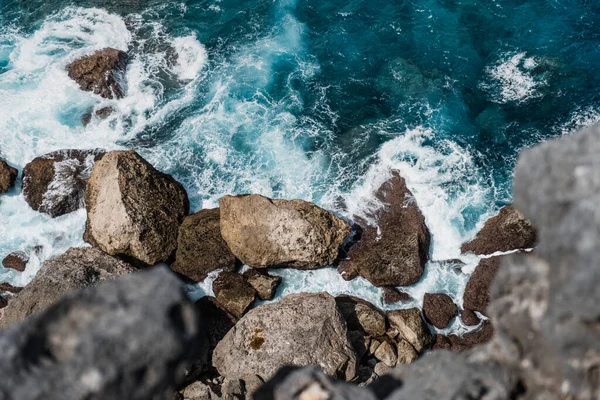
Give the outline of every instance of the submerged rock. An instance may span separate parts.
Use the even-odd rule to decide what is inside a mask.
[[[128,61],[128,57],[125,52],[111,48],[105,48],[87,56],[82,57],[68,65],[67,69],[69,77],[78,83],[81,89],[85,91],[90,91],[103,97],[109,99],[117,98],[118,99],[123,98],[126,91],[125,74]]]
[[[412,297],[407,293],[399,290],[393,287],[383,287],[383,293],[384,303],[389,305],[394,304],[400,302],[407,302],[412,300]]]
[[[463,307],[487,315],[486,310],[490,297],[490,290],[492,282],[496,275],[500,267],[501,257],[493,257],[491,258],[485,258],[481,260],[471,276],[466,286],[463,299]]]
[[[99,109],[95,111],[92,110],[83,115],[82,120],[82,124],[85,126],[89,125],[89,124],[92,120],[92,118],[97,118],[95,119],[103,120],[109,117],[114,111],[113,107],[109,106],[108,107],[104,107]]]
[[[428,258],[430,235],[425,220],[404,180],[398,173],[394,171],[391,178],[379,188],[376,197],[384,205],[370,216],[378,225],[373,227],[363,220],[358,221],[363,229],[361,238],[349,251],[351,269],[357,272],[376,286],[403,286],[410,285],[418,281],[424,272],[424,267]]]
[[[244,264],[257,268],[281,266],[302,269],[312,269],[333,264],[338,255],[340,247],[350,232],[350,225],[343,220],[311,203],[301,200],[274,200],[258,195],[243,195],[241,196],[225,196],[219,200],[221,211],[221,232],[230,249]]]
[[[243,276],[233,272],[222,272],[219,276],[213,283],[213,290],[217,300],[225,309],[238,318],[242,317],[254,301],[256,295],[256,291]]]
[[[14,168],[7,164],[4,160],[0,159],[0,193],[5,193],[14,186],[18,175],[18,170]]]
[[[43,265],[35,277],[23,290],[11,297],[8,306],[4,311],[4,315],[0,320],[0,328],[5,328],[23,320],[30,315],[42,311],[57,301],[63,296],[73,291],[95,285],[104,280],[131,273],[134,269],[124,262],[108,255],[97,249],[91,248],[72,248],[62,255],[48,260]]]
[[[425,318],[433,324],[437,329],[443,329],[447,327],[450,322],[458,313],[458,308],[451,298],[447,294],[437,293],[433,294],[427,293],[424,295],[423,306],[423,311]]]
[[[533,248],[535,246],[537,234],[533,225],[511,204],[502,208],[498,215],[488,220],[473,240],[462,245],[461,250],[463,253],[470,252],[480,255],[488,255],[497,252],[504,252],[508,251]]]
[[[260,270],[254,269],[249,269],[248,271],[244,272],[243,276],[247,279],[248,283],[255,289],[258,295],[261,300],[271,300],[274,298],[275,294],[277,288],[281,282],[282,278],[276,275],[274,276]]]
[[[288,296],[276,303],[262,305],[248,312],[225,337],[217,346],[213,355],[213,364],[223,377],[241,379],[245,377],[257,375],[264,380],[272,378],[281,367],[291,365],[300,366],[315,365],[322,369],[326,374],[350,381],[356,374],[356,356],[347,337],[346,325],[336,306],[335,300],[330,294],[320,294],[300,294]]]
[[[75,211],[84,206],[85,188],[95,162],[101,159],[104,154],[103,150],[95,149],[93,150],[62,150],[50,153],[37,158],[28,163],[23,170],[23,196],[32,209],[49,214],[54,218]]]
[[[220,269],[226,271],[235,271],[235,257],[221,236],[220,227],[220,209],[206,209],[184,218],[179,230],[175,260],[171,267],[176,272],[195,282],[199,282],[205,279],[208,273]]]
[[[22,272],[25,270],[26,266],[29,261],[29,256],[23,252],[18,251],[9,254],[3,259],[2,264],[3,267],[9,269],[13,269],[17,271]]]
[[[55,399],[128,399],[133,400],[168,399],[183,378],[182,372],[191,361],[199,359],[206,350],[201,323],[176,277],[165,268],[157,268],[138,273],[66,296],[47,310],[6,331],[0,332],[0,393],[7,393],[12,400]]]
[[[87,185],[86,194],[87,221],[84,236],[85,241],[112,255],[121,255],[133,258],[144,264],[151,265],[168,260],[176,250],[179,227],[189,210],[189,203],[186,191],[181,184],[168,175],[158,171],[134,151],[113,151],[108,153],[95,165]]]

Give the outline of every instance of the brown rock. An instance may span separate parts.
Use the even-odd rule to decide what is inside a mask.
[[[432,338],[430,331],[426,324],[422,319],[420,310],[417,308],[411,308],[413,309],[388,311],[387,316],[391,327],[396,328],[399,333],[398,340],[403,339],[412,345],[418,353],[429,348]]]
[[[397,349],[398,355],[397,364],[410,364],[418,358],[418,353],[410,343],[403,339],[398,342]]]
[[[517,210],[511,204],[502,208],[498,215],[488,220],[482,229],[472,241],[464,244],[461,248],[462,253],[471,252],[479,255],[490,254],[501,251],[503,252],[512,250],[533,248],[536,243],[537,234],[535,229],[529,220],[528,220]]]
[[[392,370],[392,367],[388,366],[387,364],[383,362],[380,362],[376,364],[373,370],[374,373],[378,376],[382,376],[386,374]]]
[[[412,297],[408,294],[397,289],[393,287],[383,287],[383,293],[384,303],[390,305],[388,304],[393,304],[401,302],[407,302],[412,300]]]
[[[9,254],[3,259],[2,263],[3,267],[9,269],[13,269],[21,272],[25,270],[26,266],[29,261],[29,256],[23,252],[18,251]]]
[[[134,151],[111,151],[95,164],[86,189],[87,220],[84,240],[110,254],[127,256],[137,260],[144,264],[151,265],[168,260],[176,251],[179,226],[189,211],[189,203],[186,191],[181,184],[168,175],[158,171]]]
[[[342,315],[346,321],[349,330],[360,330],[373,337],[380,337],[385,335],[386,331],[386,323],[385,314],[370,303],[364,300],[348,295],[336,296],[336,304]]]
[[[466,326],[475,326],[479,324],[480,320],[478,316],[471,310],[467,309],[461,311],[461,318],[463,322]]]
[[[463,301],[463,307],[470,310],[477,311],[481,313],[485,313],[490,297],[490,287],[500,267],[501,257],[493,257],[491,258],[483,259],[481,260],[471,276],[466,286]]]
[[[365,221],[357,219],[363,230],[362,235],[358,243],[349,249],[351,267],[376,286],[403,286],[410,285],[418,281],[423,273],[425,264],[428,258],[430,239],[430,234],[425,224],[425,220],[404,180],[398,173],[394,172],[391,179],[386,182],[378,191],[377,198],[385,205],[369,217],[377,221],[378,227],[368,225]]]
[[[5,161],[0,159],[0,193],[5,193],[15,185],[16,179],[18,175],[18,170],[8,165]]]
[[[37,158],[28,163],[23,170],[23,196],[32,209],[49,214],[54,217],[63,215],[84,207],[85,188],[95,162],[103,157],[104,151],[97,149],[93,150],[62,150],[50,153]]]
[[[392,345],[387,341],[383,341],[380,346],[379,345],[374,353],[375,357],[389,367],[394,367],[397,362],[397,356],[396,351]]]
[[[242,196],[225,196],[219,200],[221,211],[221,232],[230,249],[244,264],[257,268],[283,266],[301,269],[312,269],[333,264],[337,257],[341,245],[351,230],[349,224],[343,220],[311,203],[301,200],[274,200],[258,195],[244,195]]]
[[[72,62],[67,67],[69,77],[77,82],[82,90],[87,91],[91,91],[105,98],[111,99],[115,98],[119,99],[124,97],[125,89],[125,74],[128,61],[128,57],[125,52],[110,48],[106,48]]]
[[[338,265],[337,270],[338,272],[342,277],[345,281],[350,281],[358,277],[358,273],[353,269],[351,264],[349,260],[342,260]]]
[[[91,122],[93,115],[97,119],[103,120],[109,117],[114,111],[113,107],[107,106],[109,107],[104,107],[93,112],[93,110],[88,112],[82,116],[82,123],[85,127],[86,126]]]
[[[426,293],[424,297],[423,306],[423,312],[426,319],[439,329],[443,329],[447,327],[449,323],[458,313],[458,309],[452,298],[445,294],[439,293],[434,294]]]
[[[251,269],[243,273],[243,276],[246,278],[252,287],[257,291],[258,297],[262,300],[271,300],[274,298],[275,294],[277,288],[281,282],[281,276],[273,276],[261,271],[255,269]]]
[[[434,340],[432,347],[433,350],[452,350],[452,344],[447,336],[439,334],[436,334]]]
[[[432,349],[440,349],[449,350],[457,352],[462,352],[470,349],[474,347],[491,341],[494,335],[494,329],[489,320],[483,322],[481,327],[474,331],[461,336],[453,335],[446,336],[440,335],[436,335],[435,341]]]
[[[213,289],[217,301],[227,310],[237,318],[241,318],[255,300],[256,291],[246,280],[243,276],[233,272],[222,272],[219,276],[213,283]]]
[[[220,214],[219,209],[207,209],[186,217],[179,229],[175,261],[171,269],[193,281],[199,282],[205,279],[208,273],[220,269],[227,271],[235,271],[235,257],[223,239],[220,232]]]
[[[0,293],[3,292],[7,292],[15,294],[20,292],[23,288],[21,287],[15,287],[8,283],[0,283]]]

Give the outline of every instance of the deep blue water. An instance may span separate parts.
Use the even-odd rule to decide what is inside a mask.
[[[221,194],[258,192],[274,197],[301,197],[349,216],[368,207],[372,193],[392,167],[401,169],[424,212],[434,236],[433,260],[458,256],[459,243],[472,235],[485,218],[511,200],[511,176],[520,149],[593,123],[599,119],[600,45],[600,2],[585,0],[444,0],[388,1],[223,0],[171,2],[153,1],[0,1],[0,154],[19,168],[39,154],[64,147],[134,147],[158,167],[182,181],[190,193],[193,209],[214,206]],[[0,202],[0,257],[12,250],[40,244],[46,247],[42,259],[79,243],[84,212],[54,220],[29,212],[17,189]],[[67,78],[63,68],[70,59],[106,46],[126,48],[134,60],[128,70],[129,90],[127,98],[111,103],[79,90]],[[119,111],[112,119],[82,127],[80,117],[86,110],[109,103]],[[448,292],[461,291],[448,283]]]

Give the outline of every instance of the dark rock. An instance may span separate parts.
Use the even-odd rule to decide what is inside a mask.
[[[397,355],[395,345],[392,345],[389,341],[385,340],[377,347],[373,355],[380,361],[383,362],[386,366],[391,368],[395,366],[397,362]]]
[[[423,306],[423,312],[426,319],[439,329],[443,329],[447,327],[450,322],[458,313],[458,308],[452,299],[452,298],[445,294],[439,293],[433,294],[427,293],[424,295]]]
[[[388,311],[387,314],[390,326],[396,329],[399,333],[398,340],[403,339],[412,345],[418,353],[429,348],[432,340],[432,335],[423,319],[422,319],[420,310],[416,307],[411,309],[403,310],[396,310]]]
[[[6,292],[14,294],[18,293],[24,288],[20,287],[15,287],[8,283],[0,283],[0,293],[2,292]]]
[[[461,311],[461,318],[463,322],[466,326],[475,326],[479,324],[480,320],[478,316],[473,311],[468,309],[465,309]]]
[[[380,337],[386,335],[386,319],[385,314],[370,303],[364,300],[348,295],[342,295],[335,298],[338,309],[346,321],[347,326],[349,330],[357,330],[362,331],[371,336],[376,337]]]
[[[350,232],[350,225],[343,220],[311,203],[301,200],[274,200],[258,195],[243,195],[241,196],[225,196],[219,200],[221,211],[221,232],[230,249],[244,264],[257,268],[282,266],[303,269],[311,269],[332,265],[337,258],[340,247]]]
[[[171,268],[176,272],[195,282],[199,282],[205,279],[208,273],[219,269],[230,272],[235,270],[235,257],[228,248],[220,233],[220,214],[219,209],[207,209],[186,217],[179,228],[175,261]]]
[[[278,287],[282,280],[280,276],[274,276],[262,271],[254,269],[248,269],[243,275],[247,279],[250,284],[256,291],[258,295],[261,300],[272,300]]]
[[[23,196],[32,209],[49,214],[54,218],[74,211],[84,206],[85,188],[95,162],[101,159],[105,153],[101,150],[61,150],[36,158],[26,165],[23,171]]]
[[[432,345],[432,350],[452,350],[452,344],[450,340],[447,336],[439,334],[436,334]]]
[[[26,266],[29,261],[29,257],[26,253],[18,251],[11,253],[3,259],[2,263],[3,267],[9,269],[13,269],[22,272],[25,270]]]
[[[217,302],[215,298],[206,296],[200,299],[195,304],[200,314],[205,327],[206,327],[209,344],[210,349],[214,349],[217,345],[233,327],[237,323],[238,319]]]
[[[95,164],[87,186],[85,200],[87,211],[87,219],[84,240],[89,243],[112,255],[120,255],[132,258],[142,264],[151,265],[168,260],[176,250],[179,227],[189,210],[189,203],[186,191],[181,184],[168,175],[158,171],[134,151],[111,151]]]
[[[0,309],[1,309],[5,308],[8,304],[8,300],[4,297],[0,295]],[[2,314],[0,314],[0,319],[2,318]]]
[[[348,260],[342,260],[339,264],[337,268],[338,273],[340,274],[345,281],[350,281],[358,277],[358,273],[353,269],[350,261]]]
[[[536,243],[536,231],[532,224],[513,206],[509,205],[504,207],[500,210],[499,214],[487,221],[482,229],[472,241],[464,244],[461,248],[462,253],[471,252],[479,255],[490,254],[497,252],[504,252],[512,250],[526,249],[533,248]]]
[[[464,351],[474,347],[491,341],[494,335],[494,328],[488,319],[482,323],[481,327],[477,328],[475,331],[467,333],[462,336],[452,335],[447,336],[451,343],[451,350],[456,351]]]
[[[83,115],[82,119],[82,123],[85,127],[86,126],[91,122],[93,115],[97,119],[103,120],[109,117],[114,111],[113,107],[107,106],[109,107],[104,107],[95,111],[90,111]]]
[[[215,293],[216,299],[223,307],[236,317],[239,318],[243,316],[255,300],[256,291],[243,276],[233,272],[222,272],[219,276],[213,283],[213,292]]]
[[[111,99],[116,98],[118,99],[123,98],[126,91],[125,74],[128,61],[128,57],[125,52],[110,48],[106,48],[72,62],[67,67],[68,74],[70,78],[77,82],[82,90],[93,92],[105,98]]]
[[[18,175],[18,170],[8,165],[4,160],[0,159],[0,193],[5,193],[14,186]]]
[[[412,300],[412,297],[408,294],[397,289],[393,287],[383,287],[383,293],[384,303],[388,305],[397,303],[402,302],[407,302]]]
[[[133,400],[168,399],[182,379],[182,372],[190,361],[200,359],[206,348],[200,321],[176,277],[165,268],[154,268],[66,296],[47,310],[0,334],[0,375],[0,392],[14,400],[51,399],[128,399]]]
[[[376,286],[403,286],[410,285],[418,281],[423,273],[425,264],[428,258],[430,239],[430,234],[425,224],[425,220],[404,180],[398,173],[394,172],[391,179],[386,182],[378,191],[377,198],[385,206],[368,216],[377,222],[378,227],[369,225],[366,221],[358,219],[359,224],[363,227],[362,236],[356,245],[349,249],[350,268],[356,271]]]
[[[0,328],[5,328],[23,320],[31,314],[37,313],[47,308],[63,296],[73,291],[95,285],[104,280],[131,273],[134,269],[129,265],[94,248],[72,248],[62,255],[46,261],[32,281],[22,290],[10,298],[9,305],[4,311],[4,315],[0,320]]]
[[[494,257],[490,258],[486,258],[481,260],[471,276],[466,286],[463,299],[463,307],[484,314],[486,313],[486,308],[489,302],[490,294],[490,289],[492,282],[500,267],[501,257]]]
[[[346,325],[336,306],[335,300],[330,294],[300,294],[288,296],[278,302],[259,306],[248,312],[225,337],[217,346],[213,354],[213,364],[224,378],[242,378],[257,375],[264,380],[269,379],[282,367],[288,365],[304,366],[313,365],[320,367],[326,374],[350,380],[355,377],[357,368],[355,353],[347,337]]]

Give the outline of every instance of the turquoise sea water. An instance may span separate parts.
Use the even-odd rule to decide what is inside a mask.
[[[552,137],[567,134],[599,120],[600,40],[600,3],[586,0],[494,0],[344,1],[263,0],[151,1],[33,1],[0,0],[0,156],[19,168],[38,155],[62,148],[134,148],[160,169],[182,181],[190,194],[193,210],[215,206],[218,198],[227,193],[260,193],[273,197],[306,199],[349,217],[374,206],[372,192],[387,178],[391,169],[401,170],[424,213],[433,236],[432,259],[436,261],[459,257],[459,244],[473,235],[484,220],[510,201],[512,172],[519,150]],[[0,269],[0,277],[24,285],[35,273],[41,261],[81,242],[85,211],[53,219],[30,210],[17,189],[0,198],[0,258],[14,250],[42,246],[24,274]],[[107,46],[129,51],[132,60],[127,71],[128,89],[126,98],[112,102],[82,91],[67,77],[64,66],[75,58]],[[363,280],[345,284],[332,269],[314,272],[281,271],[285,284],[281,294],[302,290],[324,290],[354,293],[378,302],[380,293]],[[424,291],[443,290],[459,298],[468,275],[458,274],[432,261],[422,282],[409,289],[419,303]],[[118,110],[111,118],[82,127],[81,117],[87,110],[108,105]]]

